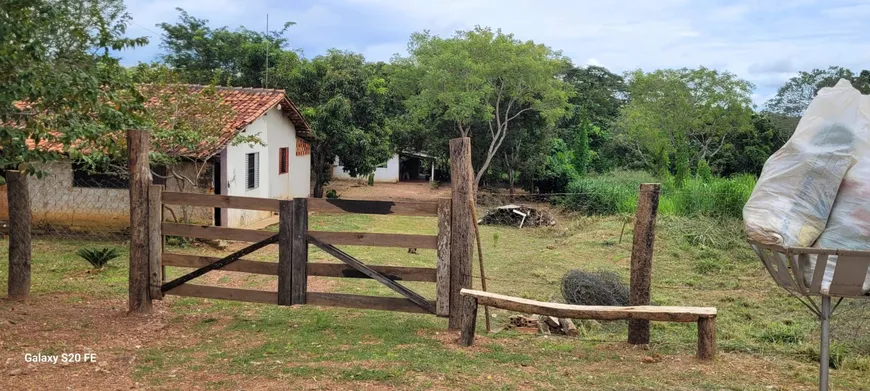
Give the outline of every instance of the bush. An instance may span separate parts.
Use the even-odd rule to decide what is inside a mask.
[[[82,248],[75,253],[90,263],[94,269],[103,269],[109,261],[118,257],[119,256],[117,248],[103,248],[99,249],[91,248]]]
[[[566,302],[570,304],[583,305],[628,306],[629,291],[627,287],[623,284],[618,274],[609,271],[587,272],[579,270],[571,270],[563,276],[561,283],[562,294]]]
[[[339,195],[335,189],[328,189],[325,194],[326,198],[331,199],[338,199],[339,197]]]
[[[565,192],[569,184],[579,177],[574,165],[575,161],[574,155],[563,140],[558,138],[554,139],[542,173],[538,177],[535,181],[535,185],[540,193],[560,193]]]

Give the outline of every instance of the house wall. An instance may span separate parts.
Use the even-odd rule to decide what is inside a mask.
[[[73,173],[71,161],[65,159],[37,166],[47,174],[41,180],[30,176],[28,183],[31,201],[32,223],[37,228],[62,228],[74,230],[113,231],[129,227],[129,189],[113,189],[73,187]],[[178,220],[198,224],[210,224],[213,220],[213,208],[180,207],[172,206]],[[166,184],[166,191],[177,191],[207,193],[214,191],[208,186],[185,184],[180,185],[170,178]],[[181,175],[188,175],[192,178],[197,169],[193,163],[185,162],[174,167],[175,171]],[[0,205],[0,220],[8,220],[8,208],[5,202]],[[5,185],[0,191],[0,197],[6,200],[6,190]],[[170,221],[174,220],[171,213],[167,212],[166,218]]]
[[[271,168],[269,152],[269,137],[266,118],[270,112],[254,121],[243,131],[244,135],[258,137],[263,145],[240,144],[227,146],[227,195],[266,198],[270,198],[270,180],[269,169]],[[272,212],[237,209],[228,209],[227,220],[227,227],[242,227],[272,216]],[[254,189],[246,189],[246,154],[259,152],[260,176],[259,186]]]
[[[264,145],[254,145],[244,144],[227,146],[227,195],[268,198],[289,199],[295,197],[308,197],[310,184],[310,154],[296,156],[296,135],[294,125],[276,107],[270,110],[247,127],[244,131],[246,135],[257,135]],[[233,209],[228,209],[228,227],[243,227],[272,216],[273,212]],[[246,154],[259,151],[260,171],[260,179],[259,188],[247,190],[245,181],[246,163]],[[283,147],[289,148],[289,173],[279,174],[279,149]]]
[[[375,182],[390,182],[394,183],[399,181],[399,166],[400,162],[399,155],[395,153],[387,162],[387,167],[380,167],[375,170],[374,177]],[[367,177],[358,178],[351,176],[345,171],[343,166],[339,165],[340,161],[337,157],[333,166],[332,179],[354,179],[367,180]]]

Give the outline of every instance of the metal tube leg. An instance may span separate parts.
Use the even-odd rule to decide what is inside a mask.
[[[819,390],[822,391],[828,391],[828,380],[830,360],[830,326],[831,304],[831,296],[821,296],[821,314],[820,318],[821,324],[820,361],[820,379]]]

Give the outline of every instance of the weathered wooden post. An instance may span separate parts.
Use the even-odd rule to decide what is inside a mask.
[[[130,236],[129,287],[129,313],[146,314],[151,312],[149,257],[149,209],[148,205],[150,181],[150,172],[148,155],[149,151],[149,135],[146,130],[127,130],[129,185],[130,211]]]
[[[717,348],[716,345],[716,316],[711,317],[700,317],[697,322],[698,330],[698,343],[697,358],[701,360],[713,360],[715,357]]]
[[[308,243],[306,238],[308,227],[308,217],[307,198],[294,198],[291,221],[292,231],[291,282],[291,304],[306,304],[307,282]]]
[[[283,200],[279,202],[279,237],[278,242],[279,246],[278,265],[278,305],[292,305],[292,261],[293,253],[292,249],[293,245],[293,201],[287,200]]]
[[[151,185],[149,190],[148,199],[149,251],[149,277],[150,295],[151,299],[162,299],[161,286],[163,282],[163,272],[162,261],[163,243],[162,226],[163,220],[162,207],[162,193],[164,189],[164,185]]]
[[[471,142],[469,137],[450,139],[450,153],[452,196],[451,206],[450,253],[450,285],[449,328],[454,331],[462,326],[463,307],[462,303],[465,299],[459,294],[462,288],[471,288],[472,268],[473,223],[470,211],[473,194],[473,171],[471,163]]]
[[[637,207],[636,211],[631,260],[630,285],[629,306],[649,305],[651,298],[650,288],[651,284],[651,274],[655,234],[655,228],[660,190],[660,184],[640,184]],[[650,329],[649,320],[641,320],[633,319],[629,321],[628,342],[632,344],[648,344],[650,339]]]
[[[23,300],[29,297],[31,282],[31,212],[27,175],[15,170],[7,170],[6,174],[9,221],[9,249],[8,280],[8,298],[16,300]]]
[[[306,300],[307,284],[307,266],[308,256],[306,235],[308,226],[307,205],[307,198],[295,198],[291,201],[285,200],[279,202],[279,241],[278,290],[278,304],[285,305],[304,304]]]
[[[451,199],[441,199],[438,204],[438,224],[437,247],[436,282],[436,315],[441,316],[450,316],[450,275],[451,271],[450,264],[450,255],[451,237],[450,233],[451,225]]]

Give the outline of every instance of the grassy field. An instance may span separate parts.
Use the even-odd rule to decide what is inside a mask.
[[[446,331],[446,320],[424,315],[305,306],[294,308],[212,300],[170,297],[156,304],[155,315],[142,318],[125,316],[127,251],[123,243],[36,240],[33,251],[33,298],[26,304],[0,300],[0,361],[13,376],[0,373],[0,389],[52,389],[60,383],[77,390],[99,386],[109,389],[425,389],[514,390],[540,389],[651,390],[805,390],[816,389],[816,322],[802,305],[778,288],[743,241],[739,222],[662,216],[658,223],[652,295],[658,305],[714,306],[719,309],[718,332],[720,354],[712,364],[695,360],[696,329],[694,324],[652,323],[652,343],[646,350],[625,345],[625,322],[583,322],[580,338],[530,335],[508,330],[486,336],[479,320],[480,336],[473,348],[464,349],[455,344],[456,334]],[[631,243],[631,224],[620,242],[621,217],[560,217],[557,227],[534,229],[481,227],[489,291],[543,300],[561,301],[560,279],[569,269],[612,270],[627,278]],[[435,233],[434,218],[331,215],[313,215],[310,221],[311,229],[343,231]],[[839,369],[832,370],[833,390],[869,389],[870,359],[862,344],[837,349]],[[358,247],[346,250],[367,263],[434,267],[435,250],[419,250],[415,256],[402,249]],[[311,290],[393,296],[392,292],[370,280],[311,278]],[[196,283],[273,290],[277,284],[273,277],[216,271]],[[87,263],[73,255],[82,246],[118,246],[124,253],[105,271],[89,272]],[[23,353],[72,353],[94,351],[101,362],[63,366],[23,363]],[[200,244],[171,249],[195,254],[221,254],[211,247]],[[407,283],[426,297],[434,297],[434,283]],[[267,247],[249,258],[275,261],[278,249]],[[507,322],[510,313],[494,310],[491,321],[499,328]],[[6,280],[6,243],[0,249],[0,280]],[[312,248],[310,260],[327,260],[329,256]],[[170,269],[171,277],[183,271]],[[480,278],[475,267],[475,287]]]

